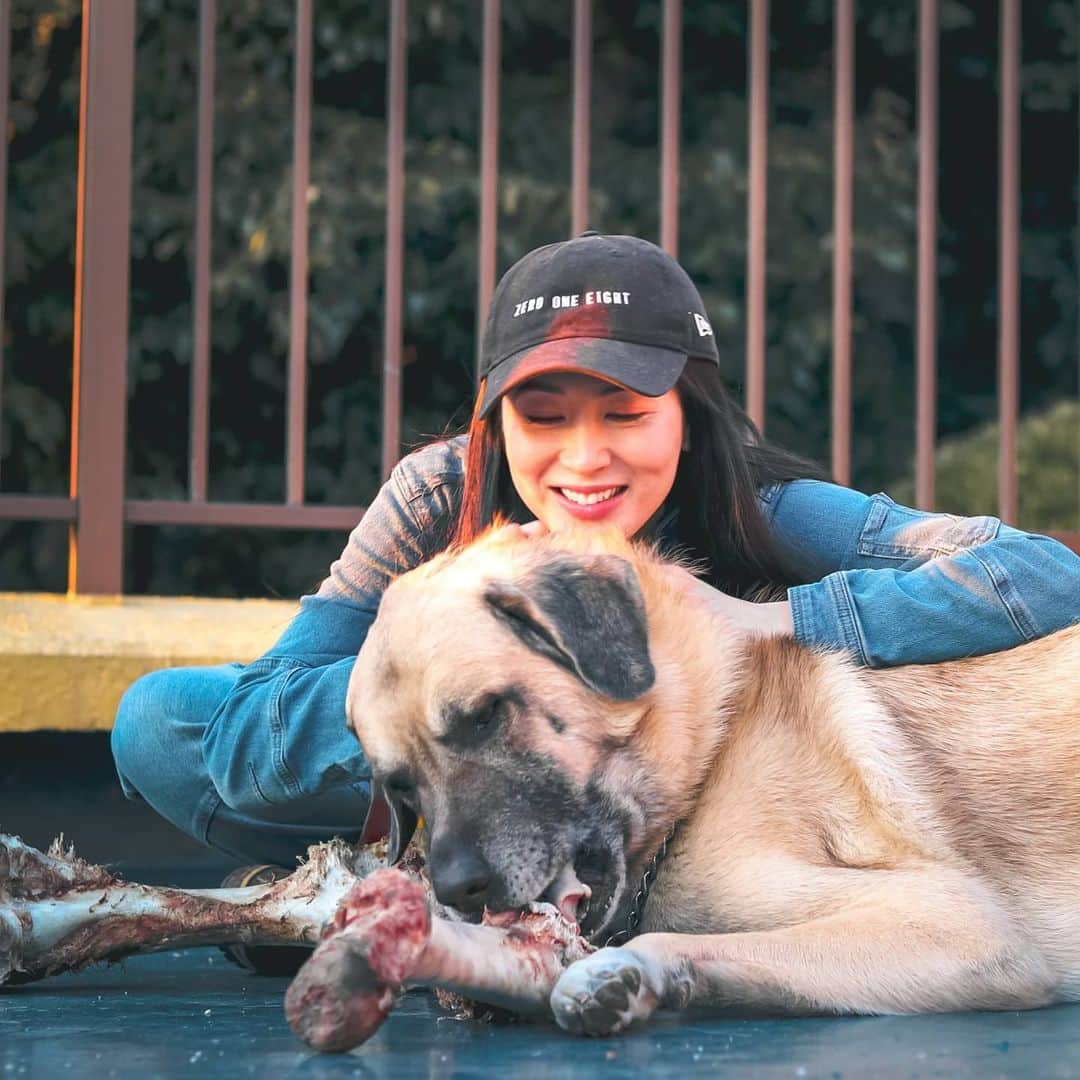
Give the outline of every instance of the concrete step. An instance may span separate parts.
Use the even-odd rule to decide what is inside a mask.
[[[175,597],[73,597],[49,594],[0,593],[0,714],[0,733],[45,730],[110,730],[121,694],[137,677],[157,668],[249,661],[269,649],[297,610],[296,602]]]

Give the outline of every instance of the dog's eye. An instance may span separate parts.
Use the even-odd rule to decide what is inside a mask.
[[[484,734],[494,727],[497,721],[502,702],[500,698],[492,698],[474,715],[473,722],[474,728],[477,734]]]
[[[510,710],[519,704],[521,696],[512,692],[492,692],[469,704],[449,709],[439,720],[443,732],[436,737],[444,745],[457,749],[477,746],[491,738],[515,714]]]

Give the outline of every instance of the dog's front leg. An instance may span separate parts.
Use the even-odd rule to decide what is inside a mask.
[[[878,871],[841,871],[862,877],[851,901],[802,924],[773,930],[715,935],[646,934],[617,949],[602,949],[569,968],[553,990],[551,1005],[558,1023],[570,1032],[609,1035],[649,1016],[659,1007],[674,1008],[742,1005],[794,1013],[911,1013],[977,1009],[1027,1009],[1053,1002],[1057,980],[1042,954],[1012,924],[982,886],[959,875]]]

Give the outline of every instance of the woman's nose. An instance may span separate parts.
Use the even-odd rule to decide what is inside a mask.
[[[569,469],[584,473],[593,471],[604,467],[610,463],[611,455],[606,434],[601,426],[588,423],[580,423],[568,428],[566,441],[561,454],[562,464]]]

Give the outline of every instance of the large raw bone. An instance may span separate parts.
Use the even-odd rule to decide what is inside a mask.
[[[321,941],[289,987],[285,1000],[286,1017],[295,1034],[314,1050],[344,1052],[369,1039],[388,1016],[404,986],[435,987],[444,1006],[448,994],[552,1019],[550,993],[568,967],[594,951],[581,935],[579,927],[549,903],[534,903],[522,912],[485,913],[482,925],[454,921],[432,914],[430,896],[417,879],[394,868],[380,869],[351,889],[324,930]]]
[[[348,1050],[369,1038],[386,1019],[405,985],[433,987],[442,1005],[463,1015],[477,1015],[476,1002],[550,1016],[549,997],[564,969],[593,951],[576,926],[550,904],[533,904],[525,911],[485,914],[482,926],[462,922],[435,901],[420,852],[411,846],[397,869],[385,868],[386,842],[359,848],[338,840],[312,847],[298,870],[274,883],[234,889],[186,890],[125,883],[102,867],[87,864],[58,841],[44,854],[12,836],[0,834],[0,984],[38,979],[139,953],[189,946],[242,942],[252,944],[318,944],[286,995],[286,1014],[296,1034],[316,1050]]]
[[[362,878],[384,864],[385,845],[357,848],[339,840],[311,847],[306,860],[291,874],[275,883],[232,889],[186,890],[125,883],[104,868],[86,863],[58,841],[44,854],[12,836],[0,834],[0,986],[9,980],[23,982],[138,953],[190,946],[240,942],[252,944],[315,944],[343,898]]]

